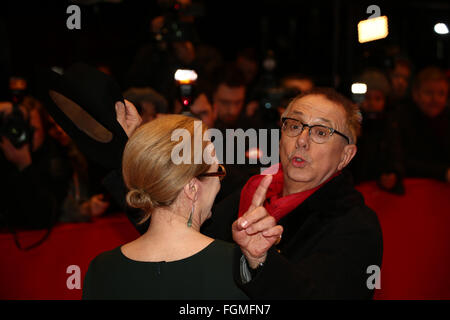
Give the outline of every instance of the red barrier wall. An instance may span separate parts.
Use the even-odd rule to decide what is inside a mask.
[[[364,194],[367,204],[377,212],[383,230],[384,246],[384,254],[381,275],[381,289],[375,291],[375,299],[450,299],[450,186],[444,183],[421,179],[409,179],[405,181],[406,196],[391,195],[378,189],[372,181],[357,187]],[[0,299],[81,299],[81,289],[69,289],[66,282],[73,277],[73,271],[67,274],[67,268],[73,264],[80,268],[81,285],[90,260],[101,252],[112,249],[136,238],[138,234],[123,213],[113,216],[101,218],[92,223],[62,224],[55,227],[50,236],[41,246],[26,252],[18,250],[11,234],[0,234],[0,250],[1,254],[0,273]],[[20,242],[25,246],[38,240],[46,232],[42,231],[29,231],[19,233]]]

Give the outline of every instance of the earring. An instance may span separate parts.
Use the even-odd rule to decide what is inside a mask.
[[[195,205],[193,203],[189,218],[187,222],[187,226],[190,228],[192,225],[192,217],[195,209]]]

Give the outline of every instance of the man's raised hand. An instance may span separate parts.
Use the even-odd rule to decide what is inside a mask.
[[[268,188],[272,180],[272,175],[267,175],[261,181],[253,197],[252,202],[247,212],[233,223],[232,228],[233,239],[241,248],[251,268],[256,268],[258,264],[265,261],[267,255],[267,251],[279,240],[283,231],[282,226],[277,225],[275,218],[272,217],[263,206]]]

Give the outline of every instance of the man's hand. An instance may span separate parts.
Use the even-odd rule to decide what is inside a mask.
[[[19,171],[22,171],[32,163],[31,154],[29,144],[26,144],[19,148],[15,148],[8,138],[0,137],[0,148],[3,152],[6,159],[15,165]]]
[[[239,245],[251,268],[256,268],[258,264],[265,261],[267,255],[267,251],[279,240],[283,231],[282,226],[276,225],[276,220],[267,211],[263,206],[266,196],[267,190],[272,180],[272,175],[264,177],[257,189],[253,197],[252,202],[247,212],[241,217],[233,223],[232,228],[233,240]]]
[[[136,107],[128,100],[124,100],[125,104],[120,101],[116,102],[115,107],[117,120],[124,130],[129,138],[134,132],[142,123],[142,119],[137,111]]]

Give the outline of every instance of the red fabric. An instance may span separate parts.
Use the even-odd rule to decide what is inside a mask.
[[[266,201],[264,202],[264,206],[270,215],[271,215],[278,221],[297,207],[313,193],[326,183],[339,174],[340,173],[335,174],[320,185],[312,189],[305,191],[296,193],[282,197],[283,185],[283,172],[280,165],[277,171],[273,176],[273,177],[266,194]],[[238,216],[241,217],[248,209],[251,205],[254,193],[262,180],[265,176],[265,172],[262,174],[251,177],[242,190],[240,200],[239,211]]]
[[[402,196],[394,195],[380,190],[374,182],[365,183],[357,188],[364,196],[367,205],[377,213],[382,229],[384,245],[383,259],[381,271],[381,290],[376,290],[374,298],[379,300],[390,299],[450,299],[450,184],[426,179],[406,179],[404,182],[406,195]]]
[[[1,254],[0,273],[0,299],[81,299],[82,289],[69,289],[66,284],[67,280],[74,272],[67,273],[67,268],[72,265],[80,266],[81,274],[81,287],[90,261],[101,252],[113,249],[120,245],[133,240],[138,237],[138,233],[124,214],[100,218],[92,223],[62,224],[55,226],[48,239],[41,245],[29,251],[22,251],[16,248],[12,234],[0,234],[0,250]],[[19,241],[25,247],[40,240],[46,231],[23,231],[18,233]]]
[[[404,181],[406,192],[404,196],[393,195],[380,190],[374,182],[366,183],[356,188],[364,194],[367,205],[376,211],[383,231],[384,251],[381,275],[381,290],[375,290],[375,299],[450,299],[450,185],[432,180],[420,179],[408,179]],[[98,254],[135,239],[138,235],[134,228],[124,215],[100,218],[92,223],[62,224],[55,227],[50,236],[41,246],[26,252],[20,251],[15,245],[11,234],[0,234],[0,299],[80,299],[81,289],[67,289],[66,282],[69,276],[66,272],[69,265],[79,265],[82,281],[90,261]],[[19,233],[20,242],[25,245],[33,243],[43,235],[45,231],[28,231]]]

